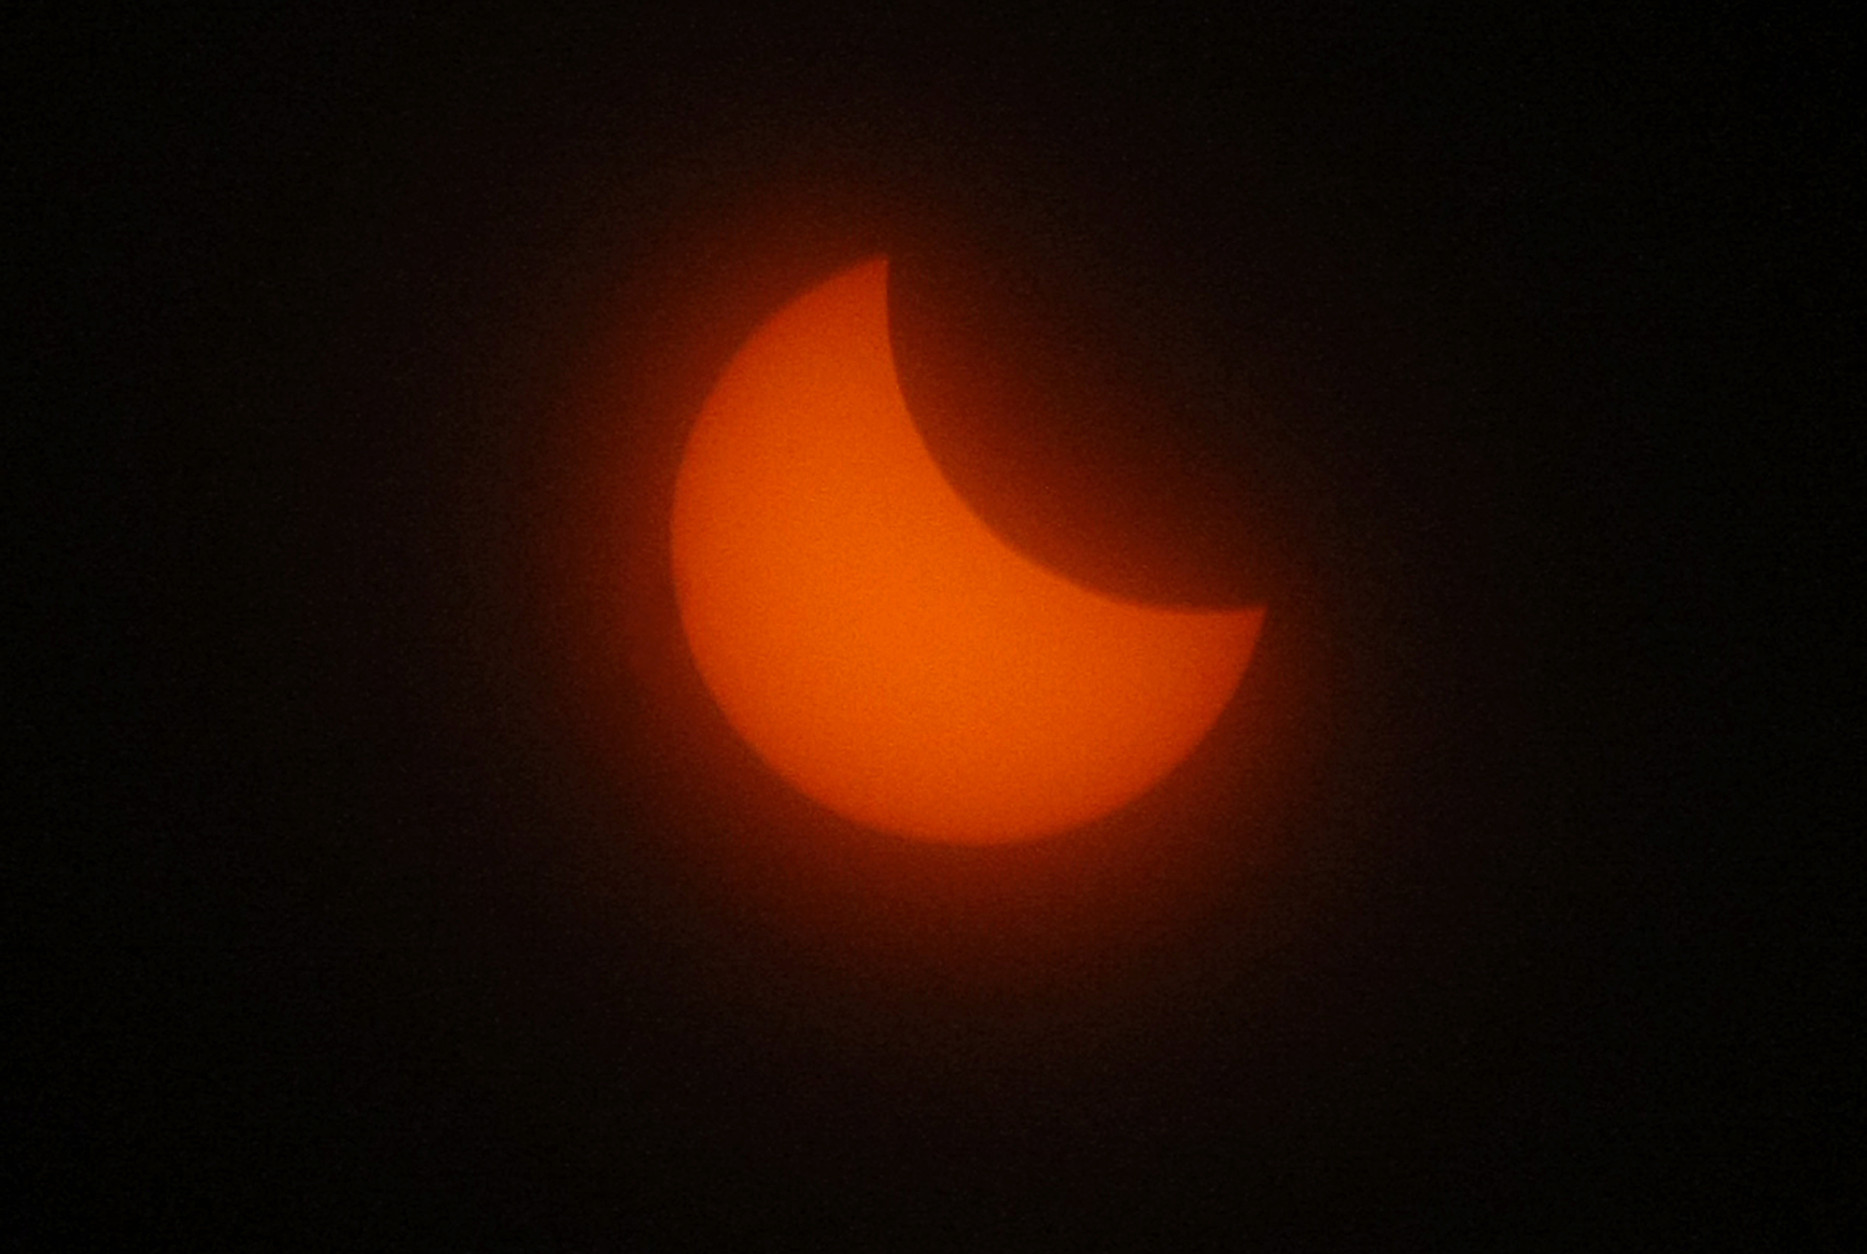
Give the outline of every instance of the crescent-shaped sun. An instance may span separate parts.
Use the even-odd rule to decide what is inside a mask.
[[[1085,589],[1029,559],[993,534],[948,484],[924,444],[900,392],[888,331],[886,259],[878,257],[836,275],[774,314],[737,351],[702,408],[685,445],[671,516],[671,557],[682,626],[700,675],[729,723],[770,767],[809,797],[857,823],[906,837],[957,844],[995,844],[1051,835],[1103,816],[1152,788],[1202,741],[1236,689],[1262,628],[1264,609],[1196,611],[1121,602]]]

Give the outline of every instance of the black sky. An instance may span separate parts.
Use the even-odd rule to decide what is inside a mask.
[[[1788,649],[1757,607],[1792,603],[1778,523],[1821,534],[1788,471],[1817,441],[1843,345],[1827,303],[1841,233],[1822,123],[1842,98],[1836,44],[1768,25],[1429,15],[1180,22],[1059,10],[1024,22],[494,15],[444,21],[294,17],[41,24],[14,92],[29,307],[14,352],[36,421],[16,434],[29,591],[19,610],[33,818],[14,1162],[46,1231],[271,1244],[621,1248],[814,1245],[1487,1247],[1737,1237],[1798,1249],[1840,1238],[1821,1140],[1854,1117],[1805,1051],[1839,986],[1839,920],[1787,857],[1813,812],[1757,803],[1788,760],[1749,735]],[[789,800],[692,709],[657,566],[587,527],[609,480],[650,518],[681,415],[749,326],[802,285],[875,249],[892,252],[902,381],[950,475],[1005,532],[1090,583],[1157,599],[1270,602],[1274,626],[1243,705],[1172,796],[1084,837],[1083,855],[900,855]],[[620,599],[617,657],[570,662],[604,596]],[[1282,729],[1283,754],[1247,759],[1258,714]],[[1123,854],[1141,824],[1168,852]]]

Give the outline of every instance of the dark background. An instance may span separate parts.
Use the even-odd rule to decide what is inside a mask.
[[[1842,914],[1806,882],[1823,778],[1778,748],[1809,545],[1830,555],[1812,596],[1838,609],[1840,557],[1811,471],[1839,374],[1840,163],[1825,145],[1848,61],[1836,32],[1736,21],[1433,14],[1198,23],[1057,9],[1024,22],[631,17],[614,13],[21,23],[11,188],[28,304],[11,353],[31,421],[9,431],[28,584],[15,612],[30,786],[11,1172],[31,1229],[252,1243],[663,1248],[765,1240],[1319,1245],[1837,1243],[1853,1092],[1811,1050],[1840,1000]],[[686,415],[744,332],[793,292],[870,251],[891,252],[901,376],[942,463],[1004,533],[1094,585],[1155,599],[1270,603],[1272,624],[1238,707],[1167,794],[1046,853],[902,852],[790,800],[731,745],[683,670],[652,530]]]

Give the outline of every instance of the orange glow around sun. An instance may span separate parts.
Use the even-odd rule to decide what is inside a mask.
[[[856,823],[912,838],[965,845],[1030,840],[1087,823],[1142,795],[1194,750],[1231,698],[1254,651],[1264,610],[1193,611],[1116,601],[1081,587],[1031,561],[991,532],[947,483],[923,443],[899,389],[888,332],[886,259],[874,259],[837,275],[770,317],[736,353],[701,410],[687,442],[672,506],[671,554],[681,621],[698,672],[729,723],[771,768],[808,796]]]

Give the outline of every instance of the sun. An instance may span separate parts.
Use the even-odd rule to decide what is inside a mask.
[[[898,386],[888,331],[886,258],[875,258],[837,274],[772,315],[735,354],[701,409],[685,444],[671,519],[671,558],[682,625],[695,665],[726,719],[769,766],[805,794],[854,822],[906,837],[962,845],[1039,839],[1097,819],[1148,791],[1197,747],[1231,698],[1251,658],[1266,612],[1260,607],[1196,611],[1119,601],[1080,586],[1033,561],[992,533],[945,480],[921,439]]]

